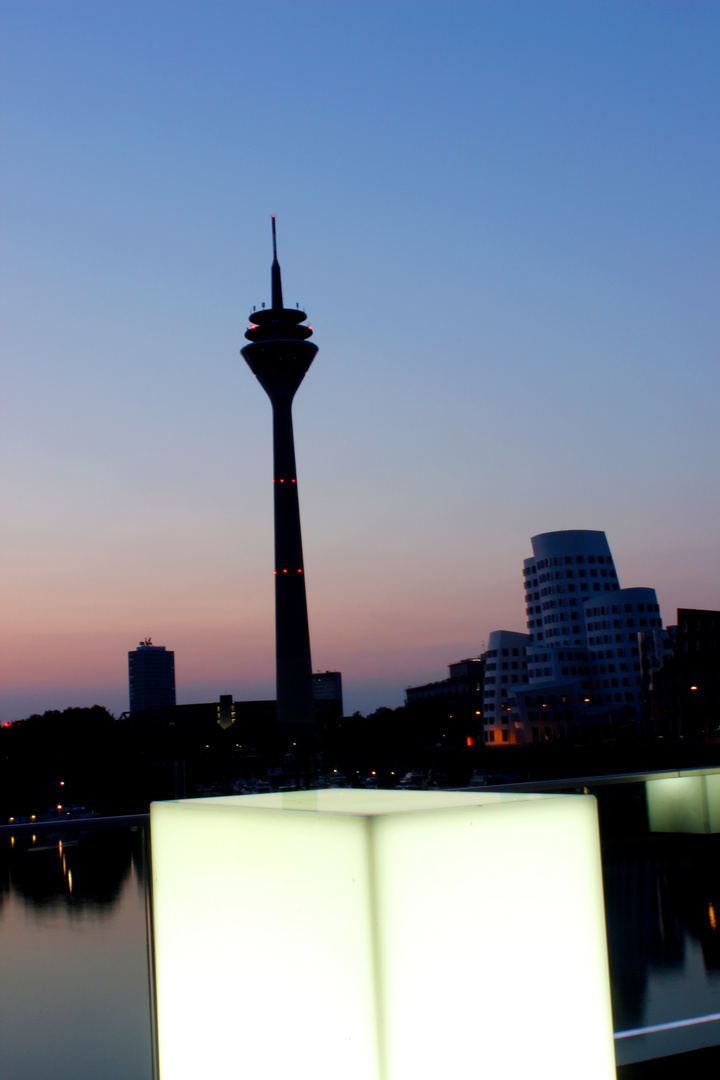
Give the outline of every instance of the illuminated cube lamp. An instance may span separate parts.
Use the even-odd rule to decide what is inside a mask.
[[[720,832],[720,775],[716,771],[705,774],[671,776],[648,780],[645,784],[649,831],[692,834],[708,834]]]
[[[338,1080],[432,1080],[482,1077],[488,1080],[615,1080],[615,1070],[596,804],[592,796],[392,791],[339,789],[154,803],[151,809],[154,931],[160,1080],[231,1078]]]

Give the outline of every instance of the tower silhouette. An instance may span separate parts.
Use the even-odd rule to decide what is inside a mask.
[[[272,220],[273,257],[271,272],[272,306],[251,313],[245,337],[252,343],[241,348],[241,353],[270,399],[273,412],[273,454],[276,636],[276,688],[278,725],[290,735],[315,735],[316,726],[306,594],[292,419],[292,401],[319,348],[308,340],[312,335],[311,327],[302,325],[308,317],[303,310],[284,308],[280,268],[277,257],[275,216]]]

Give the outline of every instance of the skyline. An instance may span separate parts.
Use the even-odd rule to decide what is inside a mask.
[[[562,529],[605,530],[622,585],[656,588],[664,623],[674,623],[676,607],[720,608],[719,379],[717,366],[718,8],[714,4],[398,3],[388,5],[165,3],[41,3],[2,6],[3,248],[3,607],[1,720],[98,701],[117,713],[127,707],[127,653],[145,635],[176,653],[178,702],[274,696],[272,501],[268,408],[239,356],[251,306],[270,299],[266,274],[268,218],[278,214],[287,302],[310,311],[319,357],[294,406],[313,669],[342,670],[346,712],[402,703],[404,686],[444,678],[447,663],[478,653],[492,629],[525,630],[521,569],[532,535]]]

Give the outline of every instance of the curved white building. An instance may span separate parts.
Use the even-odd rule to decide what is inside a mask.
[[[486,653],[486,689],[482,714],[487,744],[534,742],[581,737],[581,727],[607,720],[612,724],[633,723],[642,720],[642,678],[638,633],[661,628],[660,610],[654,590],[645,588],[621,589],[605,533],[597,530],[566,530],[536,535],[531,540],[534,555],[524,561],[523,573],[528,635],[499,631],[490,635],[490,650],[508,649],[512,637],[525,640],[526,679],[489,686],[490,664],[502,662]]]
[[[531,538],[533,557],[524,560],[523,570],[526,606],[527,624],[533,643],[554,648],[574,646],[585,647],[583,603],[592,596],[619,590],[619,584],[609,546],[604,531],[570,530],[542,534]]]

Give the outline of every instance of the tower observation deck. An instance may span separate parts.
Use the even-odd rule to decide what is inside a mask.
[[[275,220],[272,216],[273,258],[271,273],[271,307],[253,311],[249,317],[250,327],[244,335],[250,342],[240,352],[270,399],[273,413],[273,462],[276,638],[276,688],[278,725],[290,736],[315,736],[316,726],[306,594],[292,417],[292,401],[319,348],[308,340],[312,335],[311,327],[302,324],[308,319],[305,311],[284,307],[280,268],[277,257]]]

